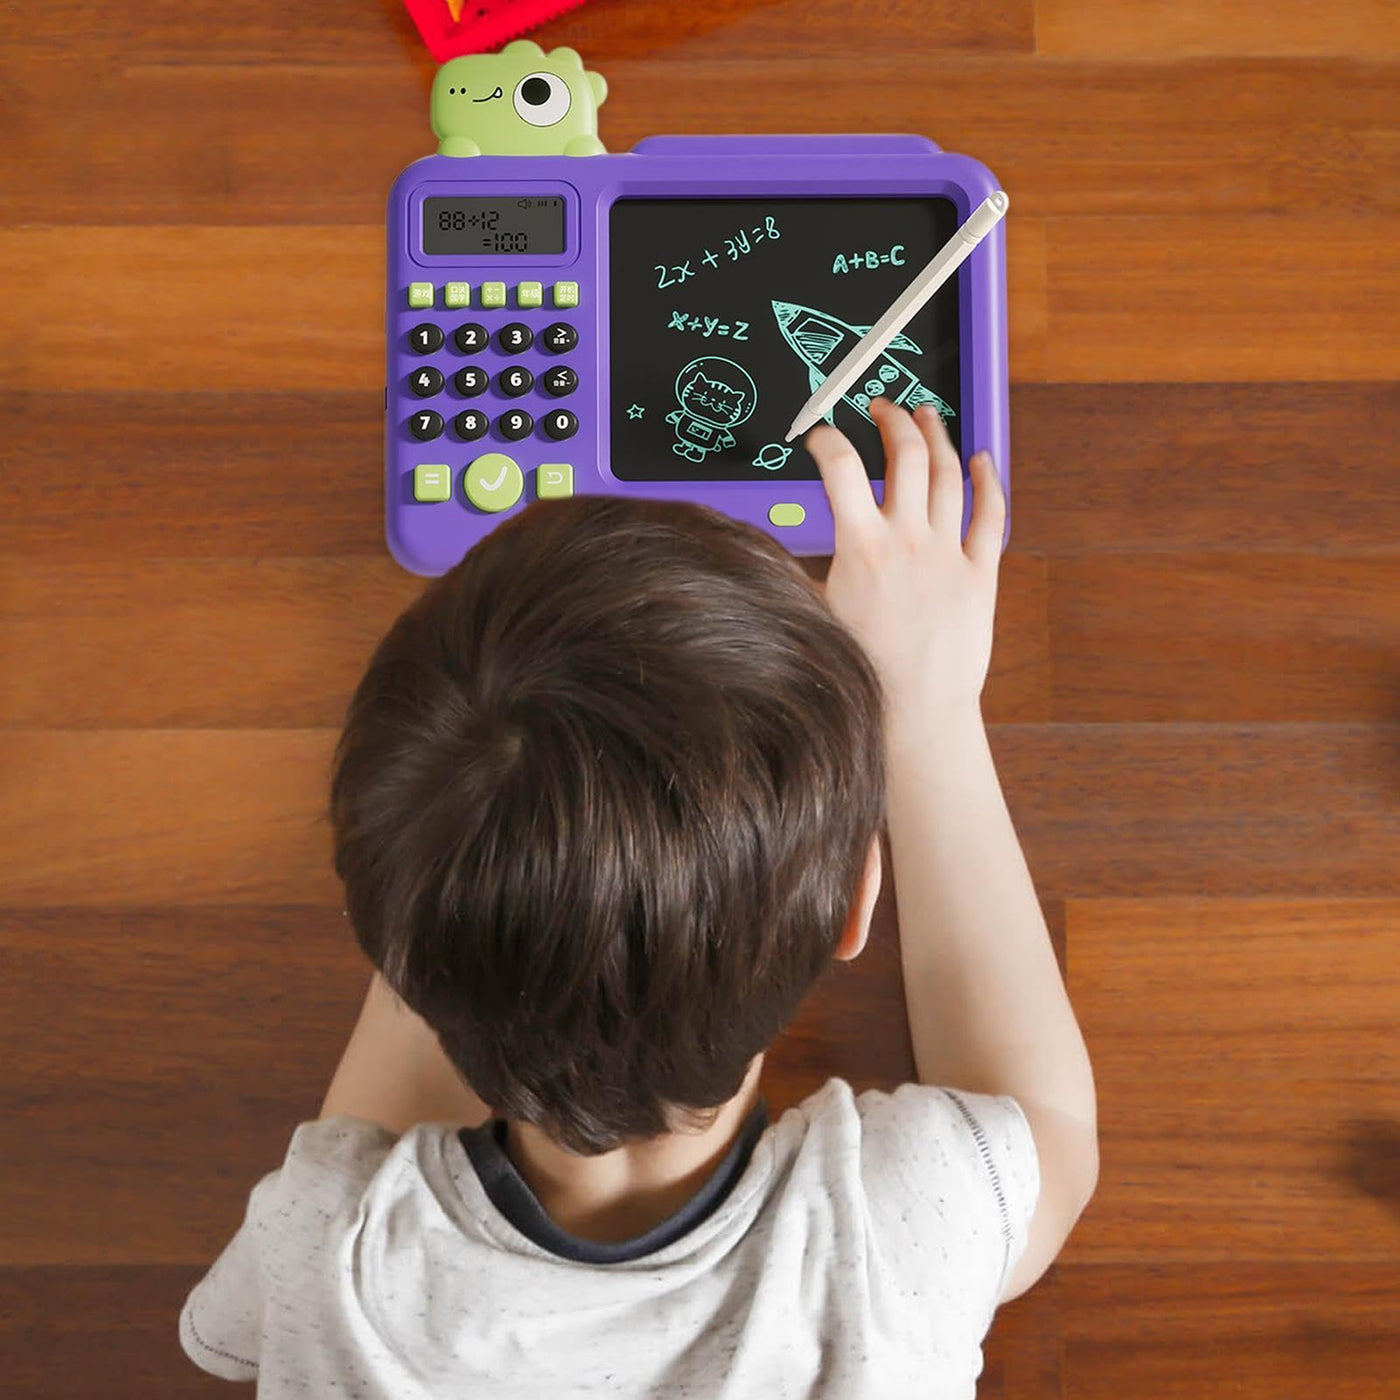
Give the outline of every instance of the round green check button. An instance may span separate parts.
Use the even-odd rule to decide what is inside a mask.
[[[469,501],[483,511],[498,512],[506,510],[516,504],[523,492],[523,473],[514,459],[502,453],[490,452],[477,457],[469,466],[464,475],[464,489]]]

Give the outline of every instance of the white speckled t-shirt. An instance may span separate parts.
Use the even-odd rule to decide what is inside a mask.
[[[884,1400],[971,1398],[982,1367],[981,1347],[1006,1279],[1024,1250],[1040,1184],[1032,1132],[1015,1100],[915,1085],[854,1095],[846,1081],[833,1079],[769,1127],[761,1105],[698,1197],[638,1240],[604,1247],[572,1238],[550,1222],[504,1152],[497,1124],[466,1132],[446,1123],[420,1124],[402,1136],[346,1115],[299,1125],[282,1166],[256,1184],[239,1231],[186,1301],[179,1320],[180,1344],[201,1369],[234,1381],[256,1380],[262,1400],[527,1400],[604,1397]]]

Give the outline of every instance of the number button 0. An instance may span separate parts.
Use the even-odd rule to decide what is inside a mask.
[[[470,366],[455,372],[453,382],[457,392],[464,397],[474,397],[484,393],[488,386],[489,377],[486,371],[478,366]]]
[[[429,441],[440,435],[444,428],[444,421],[441,415],[434,411],[426,410],[414,414],[409,422],[409,429],[413,437],[420,441]]]
[[[484,436],[488,429],[489,421],[486,414],[479,410],[471,409],[458,413],[453,420],[454,430],[459,438],[466,441],[474,441]]]
[[[557,441],[571,437],[577,431],[578,421],[575,415],[566,410],[556,410],[549,413],[543,421],[543,427],[547,436]]]
[[[409,387],[414,394],[421,398],[431,397],[441,391],[445,382],[442,372],[433,366],[426,366],[409,376]]]
[[[575,348],[578,342],[578,333],[572,325],[564,322],[556,322],[547,327],[542,333],[542,341],[546,350],[554,354],[564,353]]]
[[[502,415],[497,421],[497,426],[503,437],[512,441],[522,439],[529,435],[533,427],[533,420],[530,414],[522,410],[512,410]]]
[[[527,393],[533,385],[533,376],[529,370],[521,366],[513,366],[501,372],[497,377],[497,386],[500,392],[509,397],[518,397]]]
[[[479,323],[469,322],[458,327],[454,333],[454,342],[458,350],[465,354],[475,353],[486,347],[489,337],[486,328]]]
[[[508,324],[498,332],[498,342],[502,351],[509,354],[521,353],[532,345],[533,335],[528,326],[519,322]]]
[[[541,382],[546,392],[555,397],[566,396],[574,391],[578,383],[578,377],[575,371],[567,366],[558,366],[543,376]]]
[[[409,344],[414,352],[420,354],[429,354],[439,349],[444,344],[444,334],[440,327],[433,323],[420,323],[409,332]]]

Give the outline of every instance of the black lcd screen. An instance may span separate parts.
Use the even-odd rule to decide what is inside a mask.
[[[553,255],[565,252],[564,216],[565,208],[563,196],[506,196],[498,197],[426,197],[423,204],[423,253],[433,256]]]
[[[752,480],[818,478],[817,466],[797,441],[784,445],[786,430],[809,395],[951,237],[959,224],[953,201],[941,197],[867,198],[618,200],[610,212],[609,293],[611,469],[622,480]],[[834,408],[833,422],[852,440],[874,479],[885,474],[879,436],[864,406],[880,392],[911,408],[933,401],[961,450],[958,274],[952,276]]]

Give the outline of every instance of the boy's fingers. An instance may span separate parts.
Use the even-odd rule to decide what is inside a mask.
[[[915,418],[926,440],[933,467],[928,514],[929,522],[937,536],[960,541],[964,504],[963,482],[961,464],[940,414],[931,406],[923,406],[916,411]]]
[[[976,454],[969,465],[974,495],[973,509],[965,545],[966,554],[974,563],[994,569],[999,561],[1005,526],[1006,503],[999,476],[989,453],[983,451]]]
[[[819,424],[810,430],[801,441],[815,461],[832,508],[837,534],[842,536],[847,529],[867,526],[879,518],[880,511],[872,493],[869,479],[859,454],[844,434],[831,425]]]
[[[891,518],[922,524],[927,522],[929,487],[928,445],[908,413],[881,396],[870,401],[869,412],[880,433],[885,454],[885,514]]]

